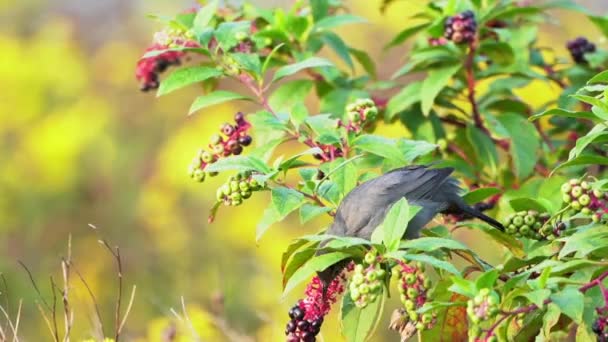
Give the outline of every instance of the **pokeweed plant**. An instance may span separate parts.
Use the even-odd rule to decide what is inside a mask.
[[[399,296],[402,307],[394,309],[390,325],[404,340],[418,333],[423,340],[485,341],[530,340],[546,341],[576,336],[577,341],[608,340],[608,291],[604,285],[608,272],[608,183],[606,179],[608,102],[608,54],[585,37],[574,38],[565,46],[571,56],[561,56],[559,47],[538,45],[539,26],[554,22],[550,10],[559,8],[585,15],[604,35],[608,34],[608,18],[594,15],[570,1],[449,0],[432,2],[406,20],[408,26],[385,45],[387,50],[409,45],[404,64],[387,80],[378,78],[375,61],[363,49],[350,46],[333,29],[343,25],[365,25],[366,19],[350,13],[340,0],[295,1],[290,9],[262,9],[247,3],[233,6],[210,1],[169,18],[157,17],[167,27],[154,35],[154,43],[138,63],[136,75],[144,91],[155,89],[160,96],[193,84],[202,85],[202,94],[193,101],[189,114],[226,101],[256,102],[258,111],[235,114],[234,123],[225,123],[194,158],[188,172],[197,182],[216,175],[227,178],[208,217],[211,222],[222,205],[239,206],[255,192],[270,191],[270,200],[255,233],[258,240],[271,225],[298,211],[302,225],[320,215],[333,215],[342,198],[354,187],[389,170],[414,163],[433,163],[454,168],[467,191],[465,201],[504,220],[505,233],[462,216],[445,216],[443,223],[427,228],[418,240],[401,241],[409,220],[418,210],[404,199],[393,206],[370,240],[329,236],[320,232],[299,238],[286,248],[281,264],[285,294],[307,280],[306,295],[291,308],[285,331],[287,341],[315,341],[333,304],[339,301],[342,332],[347,341],[364,341],[374,332],[389,296]],[[453,238],[451,232],[463,228],[479,230],[504,248],[504,260],[495,266],[483,261],[473,248]],[[325,290],[315,273],[346,259],[354,260]],[[541,84],[559,95],[540,106],[527,88]],[[375,133],[378,122],[403,127],[403,138],[391,138]],[[292,156],[276,156],[275,149],[283,144],[296,142],[302,147]],[[223,90],[222,79],[236,80],[240,90]],[[160,80],[160,73],[186,59],[190,61]],[[319,105],[306,106],[304,100],[313,92]],[[384,0],[382,10],[388,10],[394,1]],[[335,60],[323,57],[332,50]]]

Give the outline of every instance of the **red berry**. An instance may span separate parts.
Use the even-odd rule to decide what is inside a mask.
[[[227,136],[231,136],[235,131],[235,127],[227,123],[224,123],[221,127],[221,132]]]

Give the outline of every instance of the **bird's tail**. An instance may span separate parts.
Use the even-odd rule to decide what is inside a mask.
[[[505,231],[505,227],[499,222],[492,218],[484,214],[480,211],[470,206],[466,205],[462,205],[461,210],[465,213],[469,215],[477,218],[480,219],[485,222],[502,231]]]

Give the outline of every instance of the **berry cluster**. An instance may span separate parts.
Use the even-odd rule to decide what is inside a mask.
[[[470,9],[459,14],[447,18],[444,24],[444,36],[449,40],[451,40],[457,44],[464,43],[469,43],[474,42],[477,28],[477,24],[474,13]]]
[[[493,319],[499,312],[498,304],[500,303],[500,297],[496,292],[486,288],[482,288],[475,297],[467,302],[467,307],[466,311],[470,323],[469,328],[469,335],[470,341],[476,341],[481,334],[482,331],[480,325],[484,321]]]
[[[531,211],[520,211],[508,216],[504,224],[506,233],[520,237],[524,237],[537,240],[541,240],[544,238],[552,239],[560,233],[559,231],[553,231],[554,229],[550,226],[545,224],[551,216],[546,213],[539,214],[537,211],[529,210]]]
[[[591,184],[586,181],[582,181],[578,179],[572,179],[562,185],[561,189],[563,196],[563,201],[568,204],[576,213],[580,213],[584,215],[591,215],[591,217],[594,222],[598,222],[603,219],[603,215],[608,211],[607,206],[608,194],[596,189],[592,189]]]
[[[426,312],[420,316],[416,311],[425,305],[430,299],[429,291],[431,287],[431,280],[424,275],[424,267],[420,262],[414,265],[410,265],[405,263],[400,263],[398,274],[398,287],[400,295],[400,299],[404,306],[407,316],[418,331],[432,328],[436,322],[436,313]]]
[[[599,311],[600,315],[594,322],[592,326],[592,330],[597,336],[597,341],[602,342],[607,342],[608,340],[608,319],[605,315],[601,315],[601,311],[600,313]]]
[[[305,290],[306,298],[298,302],[289,312],[290,321],[286,325],[285,333],[287,337],[287,342],[312,342],[316,340],[316,336],[319,332],[325,316],[329,313],[332,304],[336,302],[339,295],[343,293],[345,289],[344,285],[346,281],[346,277],[345,273],[353,269],[350,265],[344,271],[329,284],[327,289],[324,294],[323,288],[323,284],[317,276],[314,277]]]
[[[358,99],[353,103],[349,104],[346,108],[346,112],[349,122],[345,129],[357,133],[361,132],[364,126],[369,123],[374,122],[376,118],[378,113],[378,109],[372,99]]]
[[[596,51],[596,46],[583,37],[579,37],[575,39],[568,42],[566,46],[570,53],[574,61],[579,64],[586,64],[587,62],[585,55],[587,53],[592,53]]]
[[[252,175],[250,171],[245,171],[232,176],[227,180],[229,181],[217,189],[216,197],[217,201],[223,203],[227,206],[237,206],[242,204],[243,200],[250,198],[252,196],[252,192],[261,190],[264,188],[256,180],[251,177]]]
[[[247,133],[251,125],[246,121],[243,113],[239,112],[234,117],[236,125],[232,125],[228,123],[222,124],[220,128],[221,132],[224,136],[219,134],[215,134],[211,137],[209,146],[211,151],[201,150],[198,155],[194,159],[189,167],[189,172],[191,177],[200,182],[204,181],[205,177],[205,167],[209,164],[216,162],[219,158],[234,155],[238,155],[242,153],[243,147],[251,144],[252,138]]]
[[[375,251],[371,250],[365,255],[363,264],[359,264],[355,266],[349,287],[351,298],[357,307],[362,308],[366,307],[368,304],[375,301],[382,290],[382,282],[386,274],[386,273],[378,259],[378,257]]]

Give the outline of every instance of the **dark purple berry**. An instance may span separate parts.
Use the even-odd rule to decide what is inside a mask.
[[[226,144],[226,148],[230,151],[234,152],[237,148],[239,145],[239,144],[236,140],[230,139]]]
[[[252,141],[252,137],[248,135],[246,135],[238,138],[238,142],[243,146],[248,146],[250,145]]]
[[[293,319],[300,320],[302,320],[304,318],[305,312],[299,307],[294,307],[294,315]]]
[[[314,342],[315,340],[315,335],[309,332],[303,332],[301,335],[301,340],[304,342]]]
[[[305,320],[300,320],[302,321],[297,322],[297,326],[300,331],[307,331],[309,329],[310,325],[310,323],[309,322]]]
[[[287,342],[300,342],[300,338],[294,334],[292,333],[287,336]]]
[[[237,114],[236,112],[234,119],[237,124],[237,125],[241,125],[245,123],[244,117],[245,117],[243,113],[242,112],[238,112]]]
[[[599,319],[595,321],[594,322],[592,326],[592,330],[596,335],[600,335],[602,333],[602,329],[601,324],[599,320]]]
[[[237,145],[237,147],[234,147],[236,148],[232,150],[232,153],[235,155],[240,155],[243,151],[243,147],[241,145]]]
[[[286,328],[286,334],[287,336],[290,332],[291,333],[295,332],[296,328],[296,322],[294,320],[290,320],[287,325]]]

